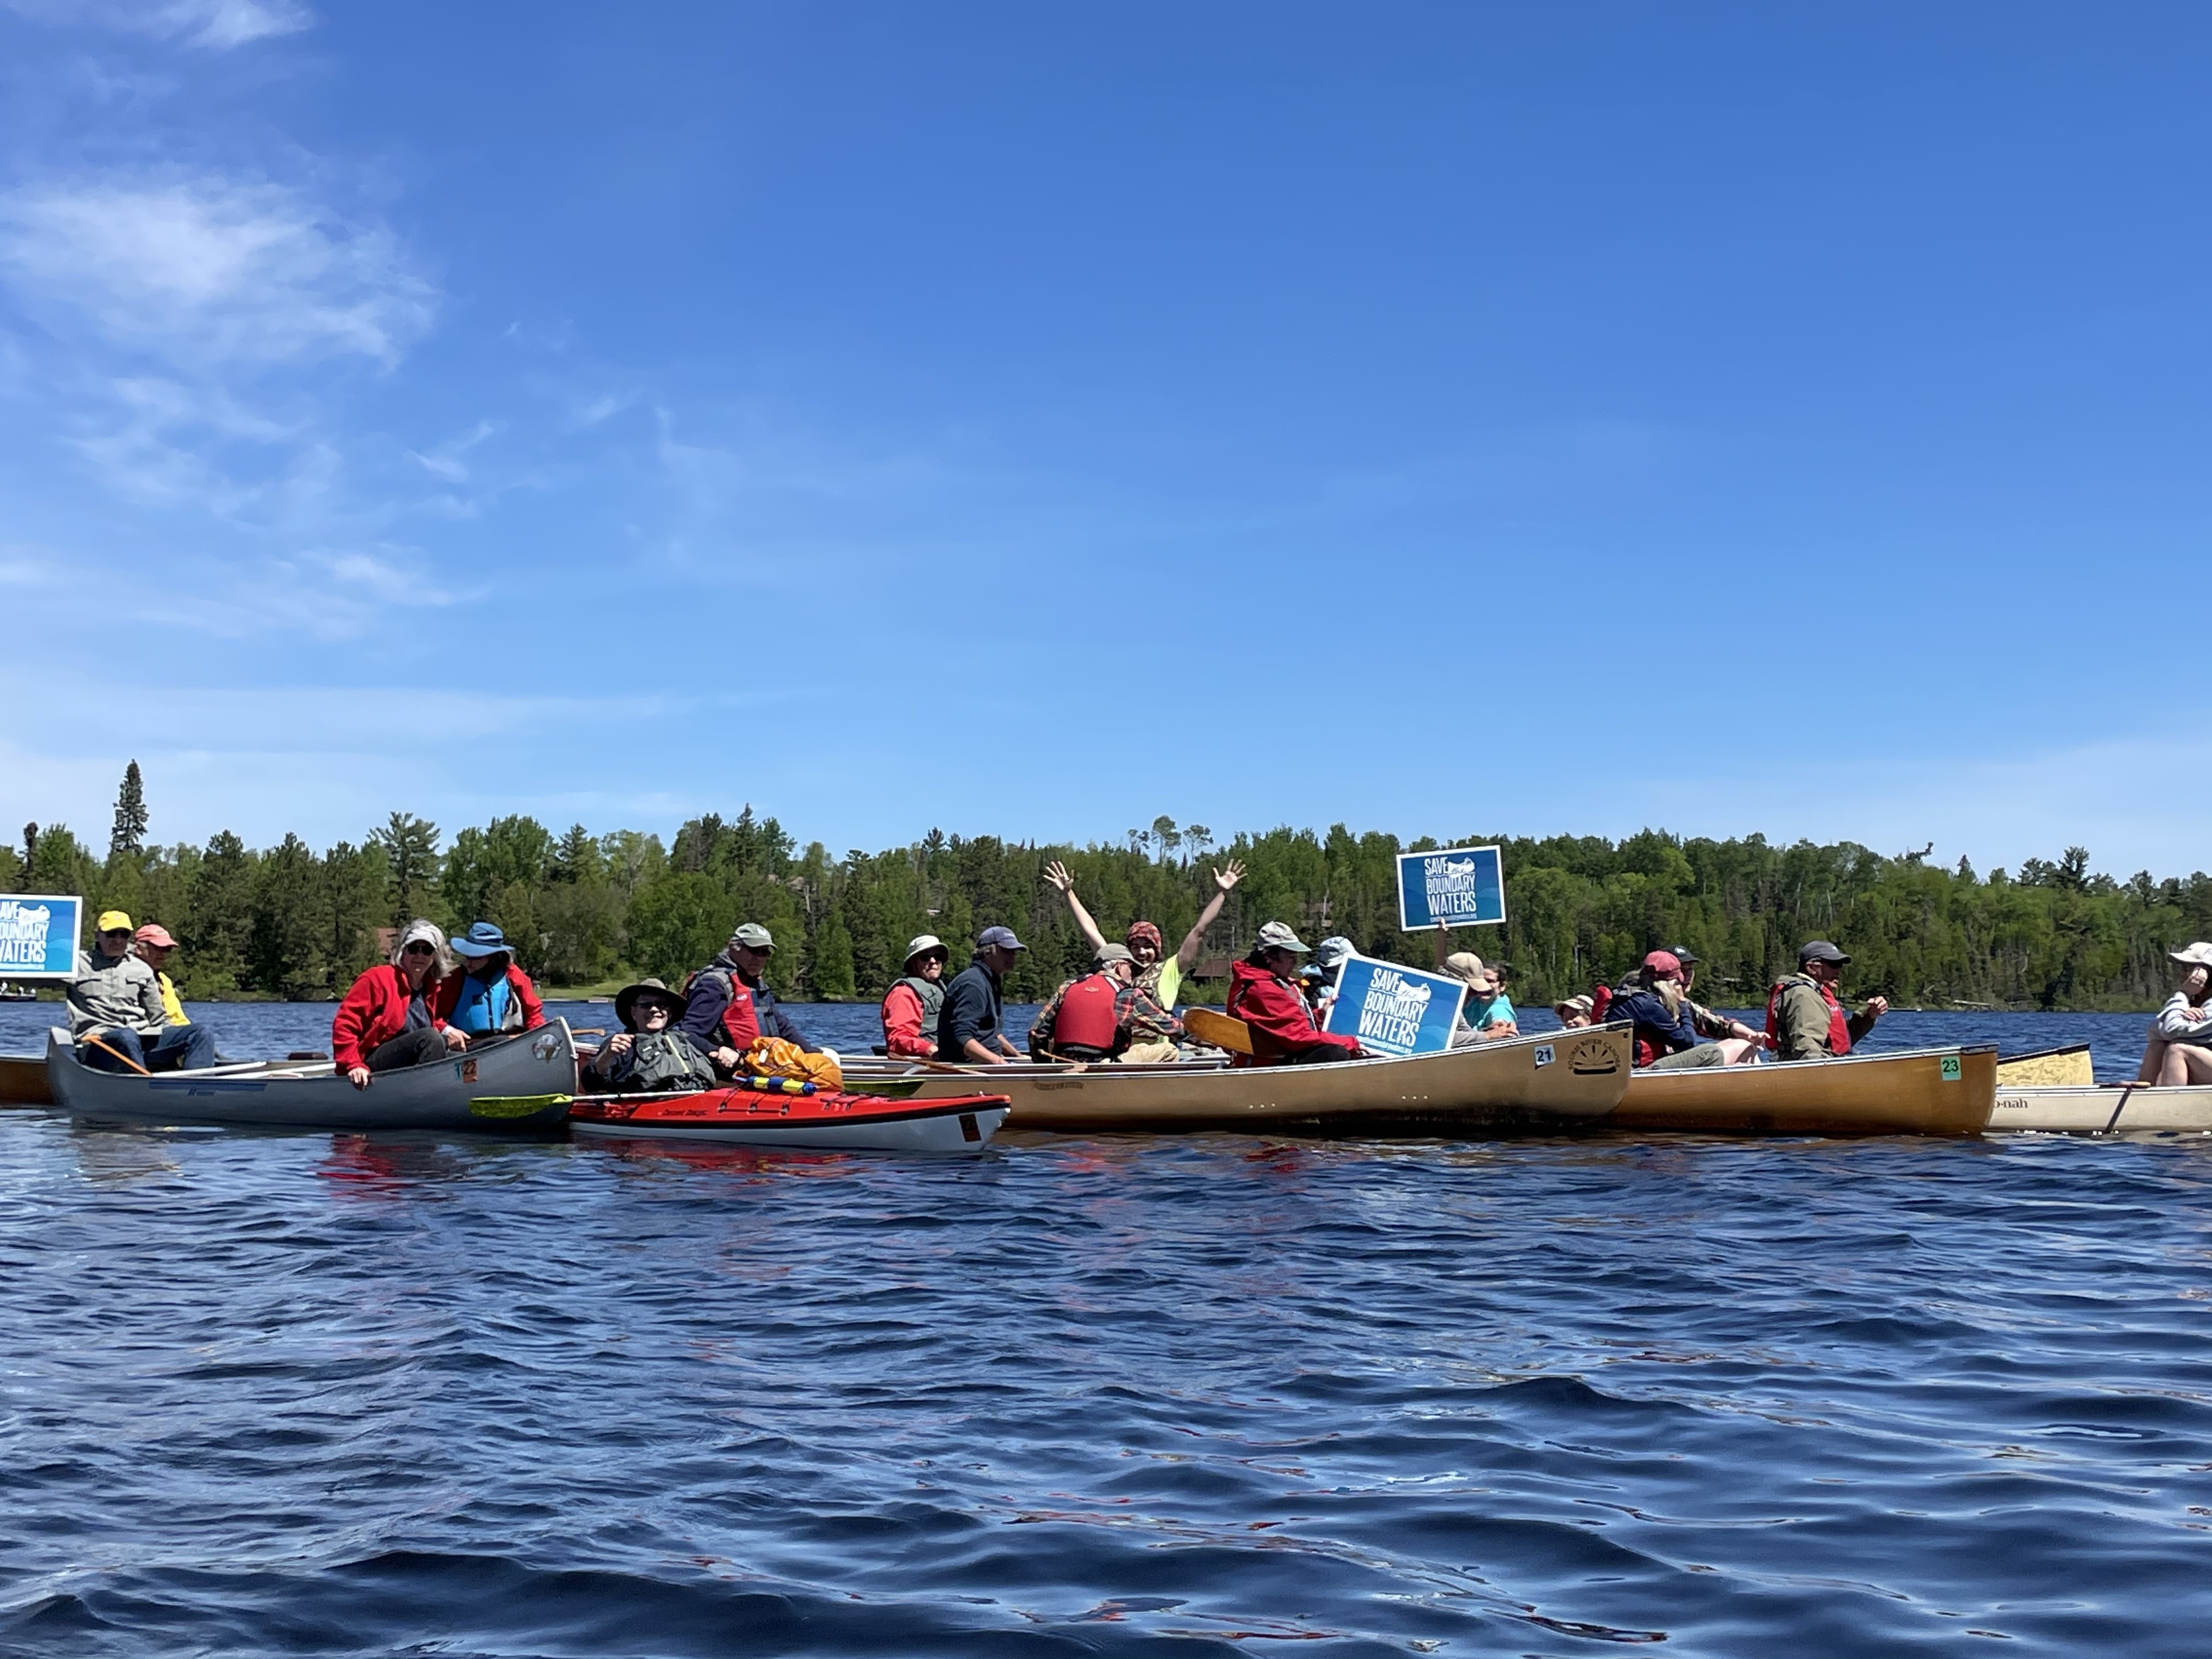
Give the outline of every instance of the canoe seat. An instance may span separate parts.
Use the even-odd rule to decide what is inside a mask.
[[[1187,1008],[1182,1017],[1186,1030],[1197,1040],[1233,1053],[1251,1056],[1255,1052],[1251,1032],[1245,1022],[1204,1007]]]

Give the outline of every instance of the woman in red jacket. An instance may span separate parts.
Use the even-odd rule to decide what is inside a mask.
[[[497,925],[480,921],[451,940],[452,951],[466,960],[466,971],[447,975],[440,983],[431,1000],[432,1012],[440,1022],[475,1040],[535,1030],[547,1024],[541,1002],[530,979],[514,963],[513,951]]]
[[[1298,956],[1310,952],[1286,924],[1271,921],[1260,929],[1256,946],[1248,957],[1233,963],[1226,1013],[1245,1023],[1253,1040],[1254,1054],[1237,1057],[1238,1065],[1325,1062],[1362,1058],[1362,1050],[1354,1038],[1319,1030],[1297,981]]]
[[[442,931],[427,920],[416,919],[404,928],[390,963],[369,969],[352,985],[332,1019],[334,1063],[359,1090],[368,1086],[373,1074],[441,1059],[450,1050],[465,1047],[465,1039],[459,1031],[449,1031],[430,1006],[439,987],[453,967]]]

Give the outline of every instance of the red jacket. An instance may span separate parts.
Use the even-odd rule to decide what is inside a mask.
[[[337,1069],[342,1073],[356,1066],[366,1066],[366,1054],[404,1031],[412,994],[401,968],[382,963],[364,972],[349,989],[335,1014],[332,1024],[332,1051]],[[435,1006],[439,986],[434,983],[428,988],[434,1024],[442,1030],[445,1022]]]
[[[520,1030],[535,1030],[547,1024],[540,1000],[529,977],[510,963],[504,975],[511,994],[509,1013],[519,1008],[523,1018]],[[466,973],[457,971],[442,978],[431,999],[431,1011],[437,1024],[442,1027],[451,1018],[458,1005]]]
[[[935,1032],[923,1032],[925,1012],[920,996],[910,986],[895,983],[882,1001],[881,1012],[887,1054],[895,1057],[934,1058],[938,1046]]]
[[[1346,1059],[1358,1058],[1361,1051],[1355,1038],[1320,1031],[1314,1024],[1308,1003],[1296,985],[1245,959],[1231,963],[1231,986],[1225,1009],[1230,1017],[1243,1020],[1252,1033],[1255,1052],[1250,1064],[1276,1064],[1288,1053],[1321,1044],[1343,1048]]]

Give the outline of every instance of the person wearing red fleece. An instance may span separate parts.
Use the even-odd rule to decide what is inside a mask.
[[[1226,1013],[1243,1022],[1252,1036],[1254,1054],[1237,1057],[1237,1065],[1305,1064],[1359,1059],[1364,1053],[1354,1038],[1318,1030],[1297,982],[1298,957],[1310,952],[1286,924],[1273,921],[1261,927],[1253,952],[1232,964]]]

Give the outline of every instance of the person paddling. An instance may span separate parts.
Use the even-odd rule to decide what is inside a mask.
[[[133,925],[127,913],[112,910],[99,915],[94,950],[76,952],[74,972],[64,989],[77,1060],[89,1067],[104,1071],[195,1069],[216,1063],[212,1035],[204,1025],[170,1024],[155,968],[132,952]]]
[[[1164,936],[1155,923],[1139,920],[1130,924],[1123,941],[1136,964],[1136,981],[1162,1008],[1172,1010],[1179,997],[1182,981],[1196,963],[1205,933],[1218,917],[1229,895],[1246,872],[1241,862],[1232,860],[1211,872],[1216,888],[1172,957],[1164,957]],[[1045,881],[1062,893],[1079,928],[1095,954],[1107,942],[1096,922],[1074,891],[1074,876],[1057,860],[1045,867]]]
[[[1799,972],[1776,983],[1770,994],[1765,1034],[1781,1061],[1844,1056],[1865,1038],[1881,1015],[1889,1011],[1886,997],[1870,997],[1856,1016],[1846,1012],[1835,988],[1850,957],[1829,940],[1812,940],[1801,948]]]
[[[452,952],[465,960],[466,970],[441,978],[432,1000],[432,1011],[443,1024],[473,1041],[538,1029],[548,1023],[533,983],[514,963],[513,951],[499,927],[488,921],[478,921],[449,942]]]
[[[949,958],[949,948],[934,934],[924,933],[910,941],[900,978],[887,991],[878,1012],[884,1035],[884,1053],[890,1057],[929,1059],[937,1054],[937,1025],[945,994],[944,975]]]
[[[332,1018],[332,1050],[336,1068],[358,1089],[368,1089],[374,1074],[437,1060],[467,1046],[465,1035],[451,1028],[433,1011],[432,1001],[439,984],[454,969],[443,931],[427,920],[418,918],[406,924],[388,963],[370,968],[356,979]]]

